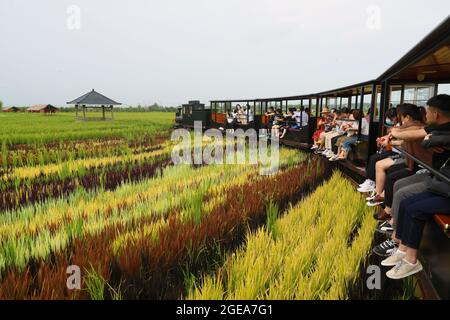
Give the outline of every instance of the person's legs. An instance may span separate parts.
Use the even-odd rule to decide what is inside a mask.
[[[375,172],[376,164],[377,162],[385,159],[389,157],[391,154],[390,152],[385,152],[381,153],[377,153],[371,156],[368,163],[366,170],[366,178],[375,181],[376,177],[376,170]]]
[[[326,135],[325,144],[325,148],[329,150],[332,150],[332,139],[341,135],[340,133],[336,132],[330,132],[330,133]]]
[[[386,273],[387,277],[394,279],[401,279],[410,276],[423,270],[422,264],[418,261],[417,256],[426,222],[431,219],[433,215],[437,213],[450,215],[450,198],[442,197],[429,192],[425,192],[416,195],[401,202],[399,213],[399,219],[397,227],[398,234],[402,241],[399,251],[387,259],[382,262],[382,265],[395,267]]]
[[[273,125],[272,128],[272,137],[278,137],[279,135],[279,130],[280,126],[278,125]]]
[[[389,170],[386,178],[384,192],[385,190],[385,197],[384,195],[385,200],[384,202],[386,206],[386,207],[391,208],[392,206],[393,199],[394,193],[394,185],[398,180],[411,176],[415,174],[411,169],[405,168],[406,169],[397,170],[389,172]]]
[[[358,139],[357,135],[353,135],[349,137],[342,143],[342,147],[341,148],[346,151],[349,152],[352,146]]]
[[[325,149],[330,150],[331,148],[331,140],[330,136],[331,137],[333,133],[331,132],[325,135]]]
[[[405,178],[399,180],[394,184],[393,195],[392,209],[388,207],[385,209],[387,213],[391,214],[393,218],[393,227],[395,228],[399,210],[400,204],[402,201],[415,195],[426,191],[428,186],[431,179],[430,175],[424,174],[416,174],[409,177]]]
[[[341,154],[342,145],[349,137],[345,135],[341,136],[340,136],[336,142],[335,146],[338,148],[336,155],[337,153],[337,155]]]
[[[339,149],[336,145],[337,142],[340,137],[340,135],[338,135],[334,137],[331,140],[331,144],[333,153],[338,154],[338,151]]]
[[[341,152],[339,156],[339,159],[346,159],[348,155],[348,154],[351,150],[353,145],[358,141],[358,139],[357,135],[354,135],[350,137],[343,142],[341,148]]]
[[[375,173],[376,179],[375,177],[376,185],[376,192],[379,196],[383,193],[385,185],[386,175],[386,174],[388,170],[394,163],[394,162],[391,158],[387,158],[377,162],[375,166],[375,170],[376,174]]]

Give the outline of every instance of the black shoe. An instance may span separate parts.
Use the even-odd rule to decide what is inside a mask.
[[[390,239],[389,239],[373,248],[373,252],[377,255],[383,257],[389,257],[396,249],[397,251],[398,246],[394,240]]]
[[[383,234],[390,235],[392,234],[394,230],[391,224],[387,220],[383,222],[382,222],[377,226],[376,230],[377,232]]]
[[[391,215],[387,214],[385,210],[381,208],[379,208],[379,210],[373,215],[376,220],[383,222],[392,218]]]

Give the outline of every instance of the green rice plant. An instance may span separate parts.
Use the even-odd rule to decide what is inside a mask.
[[[2,166],[5,170],[8,166],[8,151],[6,139],[2,141],[1,150],[1,154]]]
[[[276,232],[275,223],[278,218],[279,214],[279,208],[277,204],[272,201],[270,201],[268,205],[266,210],[267,212],[267,219],[266,226],[267,230],[271,233],[273,237],[276,237]]]
[[[86,270],[86,273],[84,281],[85,290],[87,291],[89,295],[92,300],[104,300],[105,296],[106,280],[101,277],[95,270],[92,266],[89,270]]]

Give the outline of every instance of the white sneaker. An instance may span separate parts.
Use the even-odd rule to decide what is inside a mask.
[[[331,158],[335,157],[336,155],[332,152],[329,153],[329,155],[328,153],[326,157],[330,159]]]
[[[391,256],[390,256],[381,262],[381,265],[387,267],[395,266],[397,265],[405,258],[406,254],[407,253],[402,252],[397,249],[396,250],[392,252]]]
[[[370,179],[366,179],[362,184],[359,184],[359,187],[363,187],[367,185],[367,183],[368,185],[371,180]]]
[[[376,183],[370,179],[366,179],[363,183],[358,186],[361,187],[362,187],[370,185],[374,185]]]
[[[370,182],[364,186],[362,186],[357,190],[361,193],[367,193],[371,192],[375,190],[376,186],[374,182]]]
[[[382,201],[376,201],[370,200],[372,201],[367,201],[366,205],[369,207],[376,207],[380,205],[384,204],[384,200]]]
[[[377,195],[377,194],[376,190],[372,190],[374,191],[370,191],[370,193],[368,197],[366,199],[367,201],[371,201],[375,199]]]
[[[422,271],[423,267],[419,260],[418,262],[417,260],[416,264],[412,264],[408,262],[404,259],[402,259],[400,263],[386,273],[386,276],[391,279],[397,280],[405,278],[415,274]]]

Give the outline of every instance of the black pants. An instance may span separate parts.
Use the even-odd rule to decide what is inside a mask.
[[[337,140],[343,136],[338,136],[336,137],[335,137],[331,139],[332,150],[336,155],[338,151],[338,147],[336,145]]]
[[[384,202],[387,207],[392,207],[393,197],[394,184],[399,180],[410,176],[416,173],[412,169],[407,168],[405,164],[393,165],[388,171],[385,183],[385,198]]]
[[[396,237],[407,247],[418,250],[420,246],[421,241],[425,224],[429,220],[436,214],[441,214],[450,215],[450,199],[438,196],[428,192],[424,192],[403,200],[400,205],[396,231]]]
[[[384,151],[381,153],[377,153],[371,156],[369,160],[368,164],[366,168],[366,178],[371,180],[374,181],[376,180],[376,164],[377,162],[385,159],[395,154],[391,151]]]

